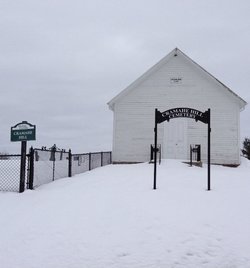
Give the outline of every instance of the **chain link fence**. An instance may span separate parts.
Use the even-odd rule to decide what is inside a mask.
[[[0,155],[0,191],[13,192],[19,192],[20,182],[20,171],[21,155]],[[28,157],[27,155],[26,162],[26,166],[28,161]],[[27,172],[26,174],[26,184],[27,182]]]
[[[112,153],[110,152],[103,152],[102,155],[103,153],[102,162],[102,166],[108,165],[112,163]]]
[[[86,172],[86,171],[90,170],[89,154],[73,154],[72,157],[72,175],[74,175]]]
[[[33,186],[34,188],[39,186],[53,181],[62,178],[68,177],[69,156],[69,152],[60,151],[43,149],[35,149],[34,152],[34,169]]]
[[[33,189],[47,183],[63,178],[69,177],[106,165],[111,164],[112,160],[111,152],[99,152],[79,154],[72,154],[70,150],[68,152],[58,149],[55,145],[47,150],[45,146],[41,149],[35,149],[31,148],[26,160],[26,165],[25,184],[27,189]],[[21,155],[0,155],[0,191],[20,192],[20,177]]]
[[[72,175],[74,175],[82,173],[96,168],[99,167],[111,164],[112,158],[111,152],[92,152],[94,153],[76,154],[72,154]]]
[[[52,150],[42,149],[34,149],[34,170],[33,189],[39,186],[53,181],[61,178],[70,177],[77,174],[83,173],[90,170],[106,165],[111,164],[111,152],[99,152],[79,154],[71,154],[71,151],[67,152],[62,150],[58,150],[55,146]]]

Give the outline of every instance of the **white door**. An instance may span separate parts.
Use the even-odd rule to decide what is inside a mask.
[[[164,133],[163,152],[163,158],[176,159],[187,159],[187,119],[183,118],[174,118],[176,119],[171,119],[169,122],[165,121],[164,124]]]

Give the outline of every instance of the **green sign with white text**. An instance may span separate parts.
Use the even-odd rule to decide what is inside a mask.
[[[26,121],[24,121],[20,123],[11,128],[11,141],[14,142],[19,141],[23,141],[36,140],[36,126],[31,124]]]

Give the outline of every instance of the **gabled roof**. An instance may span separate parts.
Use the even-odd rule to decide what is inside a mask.
[[[175,49],[171,51],[171,52],[152,67],[141,76],[137,79],[131,84],[112,99],[108,102],[109,107],[112,111],[114,107],[114,105],[117,101],[135,88],[142,82],[145,80],[152,74],[157,70],[161,68],[164,65],[173,57],[177,55],[181,55],[185,58],[191,63],[193,64],[217,83],[224,87],[228,92],[238,99],[241,109],[245,109],[244,108],[247,103],[245,100],[244,100],[216,78],[208,72],[202,67],[190,58],[179,49],[175,47]]]

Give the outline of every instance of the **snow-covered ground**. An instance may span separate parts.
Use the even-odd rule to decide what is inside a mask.
[[[0,267],[7,268],[120,268],[128,267],[137,268],[199,267],[220,268],[245,268],[250,267],[250,162],[244,159],[242,165],[237,168],[232,168],[217,166],[211,166],[211,191],[206,191],[207,183],[207,174],[206,165],[202,168],[189,166],[178,161],[170,160],[160,166],[158,170],[158,190],[152,190],[153,176],[153,165],[149,164],[125,165],[112,165],[96,169],[70,178],[62,179],[40,187],[33,191],[27,191],[23,194],[13,193],[0,193]]]

